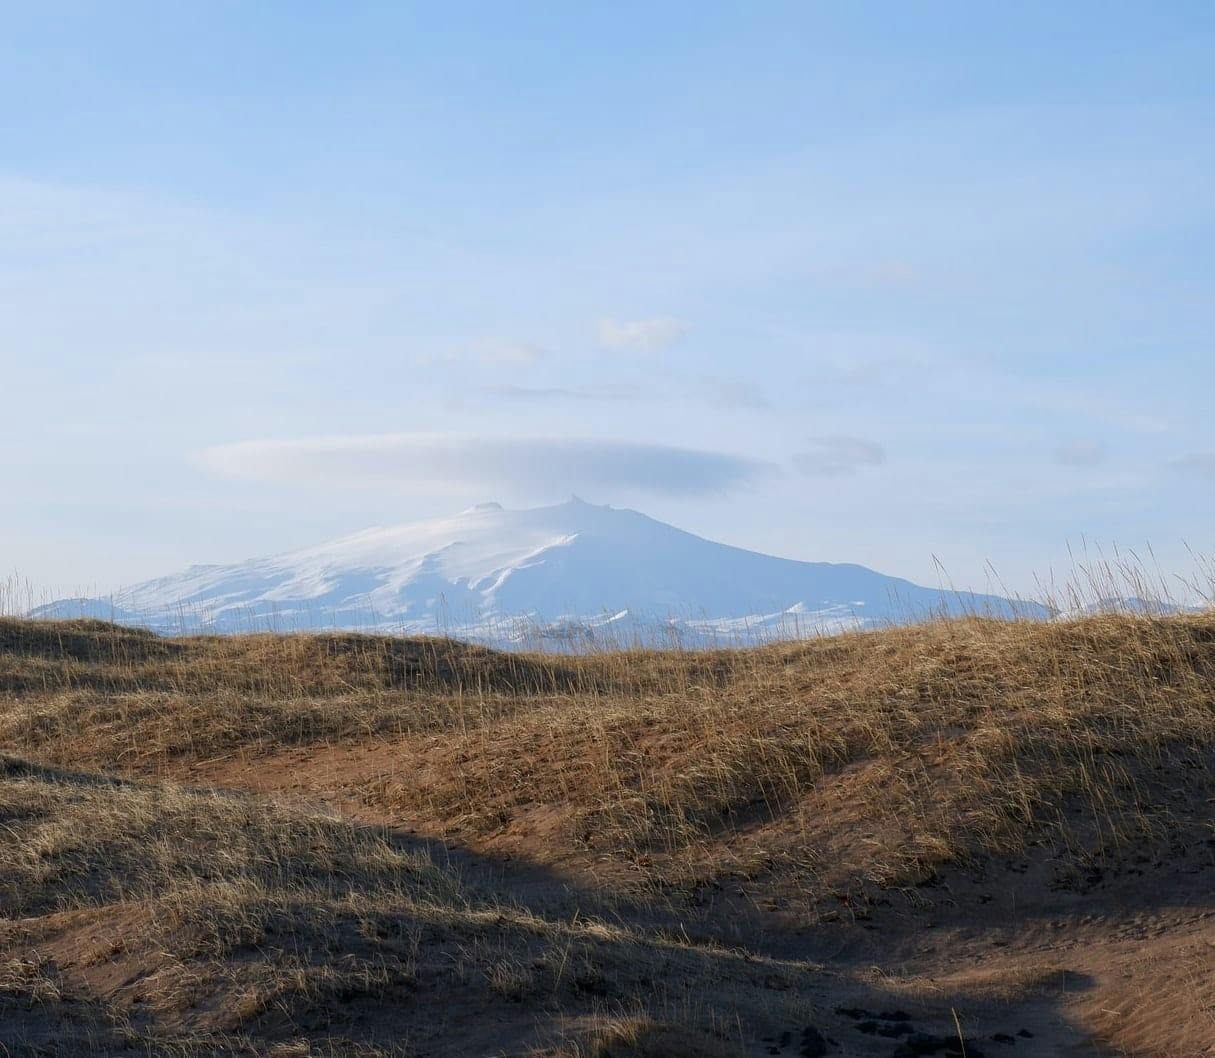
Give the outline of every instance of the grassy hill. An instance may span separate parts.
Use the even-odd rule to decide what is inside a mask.
[[[957,620],[739,651],[553,657],[503,654],[446,641],[338,635],[169,639],[97,622],[0,622],[0,1041],[11,1054],[294,1055],[784,1055],[1205,1054],[1215,1039],[1215,617],[1103,616],[1063,623]]]

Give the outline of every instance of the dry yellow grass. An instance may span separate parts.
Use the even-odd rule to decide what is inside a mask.
[[[355,1053],[492,1054],[531,1049],[574,1054],[764,1053],[763,1024],[826,1025],[838,996],[877,1006],[916,989],[870,981],[859,964],[822,965],[821,954],[877,918],[912,952],[920,915],[941,923],[975,891],[974,920],[1007,887],[1020,916],[1061,890],[1102,898],[1095,879],[1137,863],[1180,864],[1201,880],[1215,794],[1215,618],[1103,616],[1061,624],[959,620],[738,651],[571,656],[507,655],[448,642],[342,635],[165,640],[99,623],[0,621],[0,748],[10,754],[0,775],[0,903],[10,956],[0,960],[0,1027],[17,1025],[25,1048],[133,1045],[166,1053]],[[1086,1031],[1161,1056],[1200,1042],[1212,1026],[1175,997],[1176,1027],[1156,1047],[1149,995],[1131,1001],[1139,1027],[1095,1014]],[[1008,961],[1004,993],[975,977],[970,1001],[983,1011],[992,997],[1055,1009],[1051,965]],[[856,1054],[890,1054],[878,1037],[852,1040]],[[524,868],[470,858],[471,853],[526,860]]]
[[[52,763],[101,767],[143,775],[240,753],[245,759],[284,748],[376,743],[393,749],[376,764],[364,796],[384,810],[443,830],[454,825],[480,838],[509,833],[541,855],[568,856],[582,849],[626,858],[677,881],[709,880],[715,871],[830,862],[882,885],[914,877],[935,864],[984,852],[1015,852],[1031,839],[1061,841],[1085,851],[1166,827],[1178,784],[1207,781],[1214,735],[1215,619],[1105,616],[1067,624],[979,621],[946,622],[742,651],[696,654],[631,653],[577,658],[505,655],[452,643],[339,636],[164,640],[107,626],[1,624],[0,685],[10,688],[9,706],[0,710],[1,744]],[[840,845],[866,839],[859,863]]]
[[[757,987],[770,972],[806,977],[814,968],[791,960],[753,959],[680,938],[609,923],[586,912],[547,914],[484,886],[469,885],[453,867],[378,831],[323,815],[235,795],[116,781],[0,757],[0,856],[5,868],[0,888],[0,944],[23,953],[0,965],[0,1040],[10,1053],[117,1053],[127,1046],[157,1053],[413,1053],[412,1038],[442,1004],[475,1022],[454,1033],[459,1044],[495,1052],[492,1008],[505,1004],[518,1024],[506,1033],[534,1034],[528,1003],[565,1016],[632,1007],[661,983],[661,1003],[688,1010],[706,983],[729,978],[733,987]],[[371,1012],[370,1025],[347,1033],[330,1031],[353,1011]],[[281,1049],[298,1038],[301,1050]]]

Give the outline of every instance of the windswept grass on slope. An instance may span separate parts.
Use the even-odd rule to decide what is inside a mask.
[[[0,1042],[6,1054],[197,1054],[339,1055],[486,1054],[586,1037],[610,1013],[636,1014],[637,1039],[661,1029],[664,1011],[695,1012],[702,991],[726,980],[737,1004],[772,1006],[763,984],[774,972],[791,983],[814,975],[806,964],[750,958],[665,935],[606,923],[576,907],[573,914],[546,914],[468,887],[457,873],[421,852],[406,851],[385,834],[324,815],[241,796],[111,780],[0,757],[0,990]],[[697,1047],[662,1054],[708,1053]]]
[[[1158,835],[1208,809],[1200,791],[1210,786],[1215,763],[1215,622],[1208,618],[1157,620],[1105,616],[1072,624],[945,622],[730,655],[725,679],[705,679],[691,666],[686,683],[668,690],[551,700],[512,712],[479,729],[448,733],[418,751],[422,761],[377,792],[387,805],[441,822],[456,818],[477,832],[527,835],[534,826],[547,843],[622,855],[678,880],[706,879],[723,869],[753,874],[767,867],[813,871],[823,885],[914,882],[937,864],[998,852],[1017,853],[1030,841],[1072,845],[1083,854],[1135,837]]]
[[[948,862],[990,869],[992,854],[1024,855],[1065,871],[1169,841],[1201,848],[1215,817],[1215,617],[1104,616],[1059,624],[962,620],[737,651],[698,653],[633,652],[589,657],[512,656],[449,642],[338,635],[167,640],[105,624],[0,621],[0,751],[0,855],[0,1041],[14,1053],[267,1054],[492,1054],[540,1048],[571,1054],[708,1054],[760,1026],[821,1020],[840,988],[860,1007],[887,1002],[878,986],[735,948],[653,925],[721,890],[812,923],[808,909],[864,918],[876,887],[919,884]],[[478,889],[409,844],[393,827],[456,836],[456,843],[573,868],[573,877],[614,892],[629,879],[653,905],[616,901],[622,922],[551,875],[534,905]],[[222,784],[291,791],[296,777],[307,780],[303,799],[357,805],[384,826],[369,829],[314,808],[148,780],[215,775]],[[1174,1037],[1200,1039],[1192,1017]]]
[[[1196,808],[1173,803],[1178,790],[1211,783],[1215,734],[1215,618],[1105,616],[1064,623],[953,621],[738,651],[703,653],[629,653],[576,658],[508,655],[449,642],[335,635],[167,640],[98,623],[0,624],[0,685],[10,688],[0,706],[0,744],[60,764],[151,770],[173,760],[205,761],[237,750],[253,757],[277,748],[396,739],[392,755],[362,792],[367,803],[413,826],[458,827],[481,840],[516,841],[544,859],[606,853],[670,880],[695,882],[733,871],[798,870],[823,886],[914,881],[936,864],[989,852],[1016,852],[1030,840],[1070,844],[1089,854],[1130,834],[1149,835]]]

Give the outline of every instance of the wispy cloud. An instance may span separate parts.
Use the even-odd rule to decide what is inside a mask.
[[[606,383],[586,386],[564,387],[527,386],[511,384],[494,385],[481,387],[479,391],[486,395],[521,402],[543,402],[564,400],[597,402],[634,400],[640,397],[641,391],[637,385]]]
[[[911,361],[865,359],[848,362],[832,362],[821,365],[813,376],[807,379],[807,384],[816,391],[826,388],[843,387],[872,388],[892,386],[896,381],[909,377],[912,373],[922,374],[924,367]]]
[[[1215,480],[1215,453],[1204,452],[1202,453],[1191,453],[1175,459],[1171,461],[1170,466],[1178,471],[1211,480]]]
[[[756,383],[741,379],[714,377],[708,377],[703,380],[700,386],[706,401],[711,407],[721,410],[763,410],[770,408],[770,403],[762,389]]]
[[[549,494],[582,490],[637,490],[655,493],[690,496],[725,492],[753,483],[775,469],[764,462],[732,454],[654,444],[584,439],[492,437],[440,434],[391,434],[241,442],[205,449],[197,459],[202,468],[226,477],[256,481],[376,486],[425,487],[453,491],[490,488],[529,494]]]
[[[863,468],[880,465],[885,462],[886,454],[882,446],[874,442],[854,437],[834,436],[817,438],[810,449],[792,455],[792,463],[799,472],[808,476],[837,476],[851,474]]]
[[[494,339],[478,343],[474,350],[476,357],[481,363],[489,365],[530,365],[538,362],[548,355],[546,350],[532,343],[503,339]]]
[[[659,352],[671,346],[681,339],[689,330],[687,325],[675,318],[663,317],[628,321],[606,318],[600,320],[597,325],[598,342],[604,349],[646,353]]]
[[[532,343],[505,338],[487,338],[472,342],[464,347],[420,354],[413,359],[418,366],[451,365],[470,362],[488,366],[528,366],[538,363],[549,355],[547,350]]]
[[[1056,448],[1054,455],[1056,462],[1063,465],[1077,467],[1092,467],[1103,463],[1107,458],[1108,453],[1104,445],[1093,439],[1078,439],[1062,445]]]

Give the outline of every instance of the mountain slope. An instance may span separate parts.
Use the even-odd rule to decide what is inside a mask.
[[[589,504],[575,498],[561,505],[513,512],[485,503],[453,517],[367,530],[315,547],[233,565],[192,567],[185,572],[136,585],[107,600],[64,600],[39,609],[36,616],[99,616],[167,631],[246,631],[268,623],[279,629],[329,627],[437,632],[496,642],[518,641],[532,634],[576,637],[611,627],[617,637],[647,641],[673,636],[692,643],[761,635],[794,635],[960,612],[1041,614],[1041,608],[992,596],[937,591],[851,564],[811,563],[778,558],[709,541],[636,512]]]

